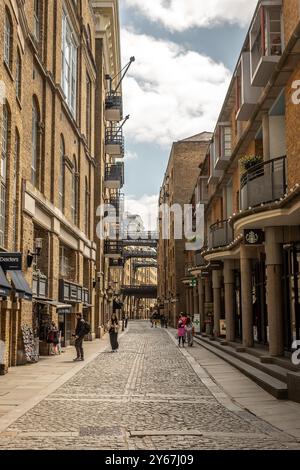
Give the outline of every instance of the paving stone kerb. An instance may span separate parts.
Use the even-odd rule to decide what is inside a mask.
[[[219,388],[187,352],[183,353],[165,330],[150,328],[148,322],[131,323],[129,332],[121,338],[119,353],[113,354],[107,350],[101,353],[62,385],[11,424],[0,436],[0,449],[178,449],[275,449],[300,448],[300,444],[271,426],[231,402],[229,397]]]

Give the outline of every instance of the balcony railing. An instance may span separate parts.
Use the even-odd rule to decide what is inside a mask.
[[[123,116],[123,112],[122,97],[120,93],[111,92],[107,94],[105,104],[105,118],[107,121],[118,122],[122,120]]]
[[[110,258],[109,261],[109,266],[110,268],[119,269],[123,269],[124,267],[124,260],[123,258],[119,258],[113,259],[115,258]]]
[[[120,189],[124,184],[124,163],[120,162],[113,164],[106,164],[105,171],[105,178],[104,180],[105,186],[111,189]]]
[[[233,230],[230,224],[229,225],[229,220],[223,220],[225,221],[221,221],[214,224],[210,227],[210,235],[209,248],[214,249],[227,246],[233,241]]]
[[[256,165],[244,174],[241,179],[241,199],[240,204],[242,210],[246,210],[264,203],[269,203],[280,199],[286,192],[287,185],[286,174],[286,157],[279,157],[281,158],[274,159],[267,162]]]
[[[108,128],[107,127],[105,134],[105,149],[106,153],[114,157],[119,158],[123,158],[124,156],[124,140],[122,128],[120,128],[116,126],[112,126]]]
[[[122,258],[123,250],[123,245],[121,241],[119,240],[105,240],[104,247],[104,255],[109,258]]]
[[[110,197],[110,199],[106,199],[105,202],[105,203],[107,207],[107,211],[110,207],[114,208],[115,213],[114,215],[117,217],[121,217],[120,216],[124,209],[124,197],[125,197],[123,193],[119,193],[119,194]],[[110,214],[109,212],[109,215],[113,215],[113,214]],[[112,209],[111,212],[113,212]]]

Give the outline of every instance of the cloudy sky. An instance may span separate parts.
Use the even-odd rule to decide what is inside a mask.
[[[124,65],[132,55],[137,59],[132,65],[123,86],[125,112],[131,116],[124,130],[126,141],[126,181],[125,190],[128,210],[141,214],[147,226],[152,225],[155,217],[159,190],[167,163],[172,142],[185,138],[203,131],[212,131],[219,113],[222,103],[254,10],[258,0],[120,0],[121,20],[122,58]]]

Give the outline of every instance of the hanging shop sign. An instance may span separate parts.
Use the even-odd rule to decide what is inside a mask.
[[[67,302],[76,303],[89,303],[89,291],[81,286],[61,279],[60,281],[59,288],[59,298],[60,302],[69,303]]]
[[[245,229],[244,231],[244,235],[245,245],[251,245],[253,246],[262,245],[265,240],[265,238],[264,231],[260,229]]]
[[[20,253],[14,253],[0,252],[0,265],[4,271],[15,271],[13,270],[21,271],[22,269],[22,254]]]

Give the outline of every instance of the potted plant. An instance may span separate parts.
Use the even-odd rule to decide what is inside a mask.
[[[248,171],[252,168],[258,166],[258,165],[263,163],[263,157],[262,157],[258,155],[249,155],[251,156],[246,156],[240,159],[240,166],[243,174],[244,173]]]

